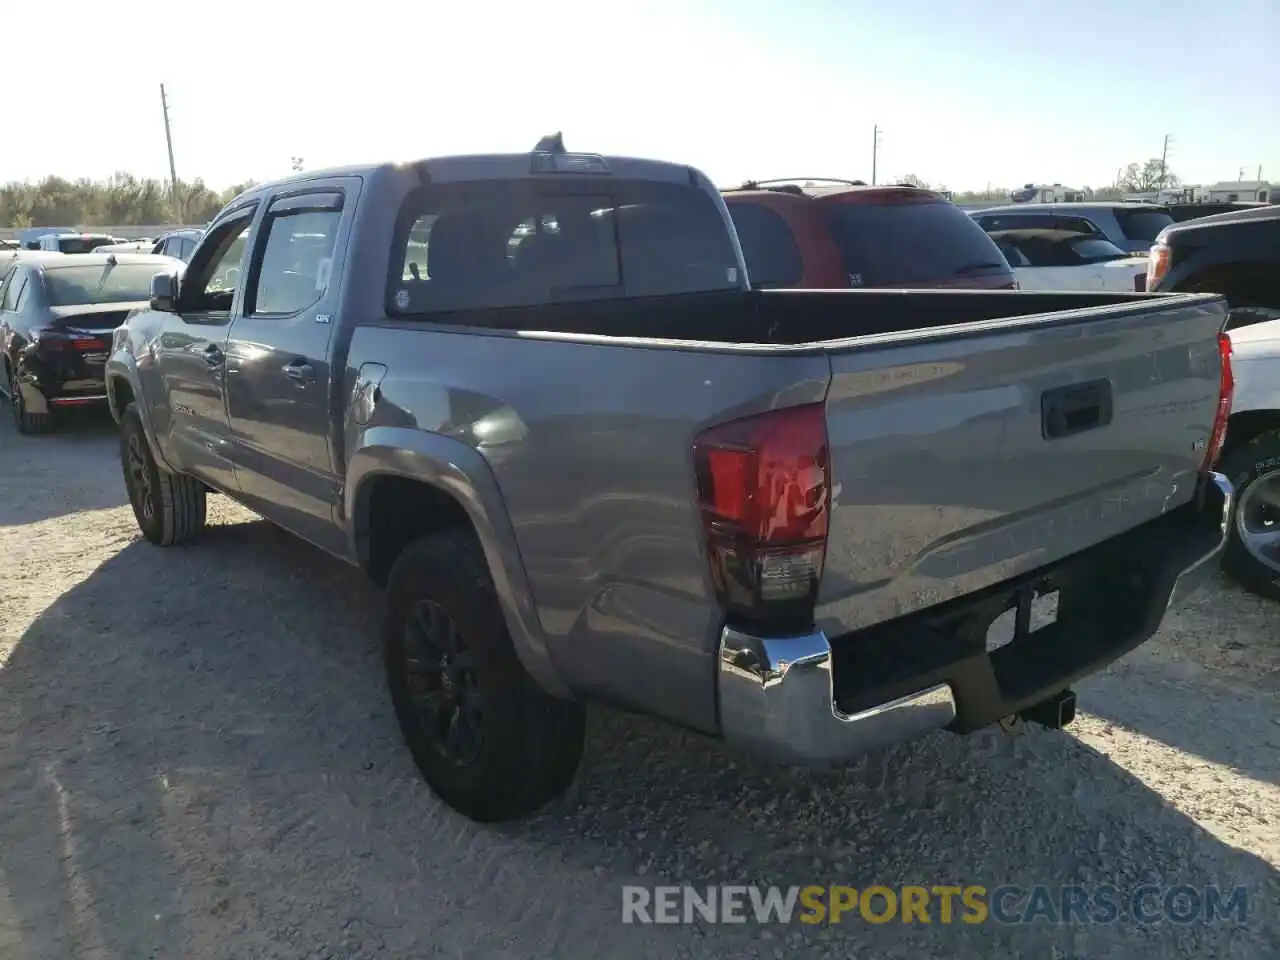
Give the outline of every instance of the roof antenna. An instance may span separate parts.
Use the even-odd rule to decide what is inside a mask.
[[[540,139],[534,149],[534,152],[543,153],[566,153],[562,132],[557,132]]]

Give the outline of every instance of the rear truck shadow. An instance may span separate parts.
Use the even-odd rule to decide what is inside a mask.
[[[1081,695],[1080,709],[1178,750],[1235,770],[1262,783],[1280,787],[1280,610],[1273,602],[1255,597],[1222,577],[1169,615],[1160,635],[1106,672],[1092,679]],[[1162,691],[1160,696],[1135,698],[1125,693],[1133,688]]]
[[[450,812],[421,784],[396,727],[384,687],[378,642],[380,595],[361,575],[261,522],[211,526],[198,546],[161,552],[140,541],[124,547],[33,621],[0,674],[0,782],[7,812],[0,820],[0,869],[20,941],[31,958],[92,953],[105,957],[303,955],[320,947],[424,957],[425,946],[482,955],[517,943],[536,955],[691,956],[802,955],[822,951],[873,956],[1046,956],[1050,947],[1075,956],[1263,956],[1275,948],[1276,870],[1260,859],[1224,844],[1125,770],[1070,736],[1033,730],[1020,740],[985,731],[963,740],[943,734],[866,758],[837,773],[796,772],[759,764],[658,722],[593,710],[587,761],[571,793],[532,820],[498,829],[482,829]],[[849,922],[832,927],[642,926],[621,924],[623,883],[845,884],[1136,885],[1145,881],[1249,888],[1248,925],[1083,926]],[[1161,696],[1158,686],[1130,696]]]

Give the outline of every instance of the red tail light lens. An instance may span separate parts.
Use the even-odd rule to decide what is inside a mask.
[[[701,433],[694,442],[694,459],[698,495],[713,580],[720,603],[733,615],[756,620],[811,619],[825,557],[830,503],[830,469],[824,405],[820,403],[785,409],[720,425]]]
[[[1232,346],[1229,336],[1221,332],[1218,336],[1218,343],[1220,362],[1220,386],[1218,406],[1202,469],[1209,470],[1216,465],[1225,443],[1228,424],[1232,408],[1234,388],[1234,379],[1232,367]]]

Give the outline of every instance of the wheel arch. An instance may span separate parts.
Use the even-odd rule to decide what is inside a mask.
[[[496,480],[487,462],[474,448],[451,438],[406,428],[380,427],[366,430],[348,462],[342,508],[348,533],[350,553],[375,580],[384,577],[399,551],[414,538],[444,527],[467,524],[478,538],[515,649],[527,671],[550,695],[572,696],[554,664],[538,617],[516,537]]]

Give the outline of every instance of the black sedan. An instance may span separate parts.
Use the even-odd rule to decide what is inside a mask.
[[[152,276],[175,267],[174,258],[149,254],[45,254],[16,260],[0,288],[0,383],[9,404],[16,427],[22,433],[46,432],[53,426],[55,412],[61,408],[105,403],[104,366],[114,330],[133,309],[148,304]]]

